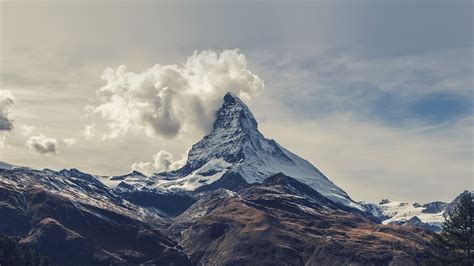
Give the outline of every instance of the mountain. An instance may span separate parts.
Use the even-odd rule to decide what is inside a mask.
[[[427,223],[424,222],[416,216],[413,216],[408,220],[394,221],[390,223],[393,224],[404,226],[408,226],[422,228],[428,230],[437,232],[440,231],[440,226]]]
[[[7,163],[5,162],[0,161],[0,169],[10,169],[15,168],[15,166]]]
[[[45,266],[49,264],[46,258],[42,257],[33,249],[25,245],[18,243],[15,239],[0,235],[0,265],[6,265],[4,266],[13,265],[36,265]]]
[[[465,190],[459,195],[450,203],[446,206],[446,210],[443,215],[444,217],[448,217],[454,210],[460,202],[461,198],[467,194],[469,193],[472,195],[474,195],[474,191],[472,190]]]
[[[208,193],[183,213],[177,217],[169,231],[182,246],[194,265],[200,265],[384,265],[418,265],[428,257],[426,251],[433,233],[415,227],[377,224],[362,217],[347,211],[348,207],[329,200],[313,189],[297,180],[279,173],[266,179],[260,184],[255,184],[236,193],[225,189],[219,189]]]
[[[47,169],[43,170],[35,170],[27,168],[15,168],[13,169],[0,169],[0,234],[19,239],[21,245],[33,248],[54,265],[90,265],[137,264],[158,261],[169,264],[189,265],[189,260],[177,243],[173,241],[162,232],[162,228],[167,226],[167,220],[155,208],[144,208],[125,200],[93,176],[74,169],[55,171]]]
[[[369,203],[361,203],[372,215],[380,220],[384,224],[392,224],[410,226],[414,226],[427,229],[433,231],[438,232],[442,230],[442,224],[451,211],[455,208],[460,198],[465,194],[474,192],[466,190],[458,196],[450,203],[438,201],[431,202],[424,204],[402,201],[391,201],[387,199],[384,199],[377,204]]]
[[[211,132],[191,148],[185,165],[178,170],[158,173],[148,176],[136,171],[123,175],[109,177],[92,175],[73,168],[56,171],[49,169],[38,170],[1,163],[0,168],[0,234],[14,240],[17,246],[30,250],[26,254],[38,253],[39,259],[44,257],[54,265],[328,265],[420,265],[426,260],[432,237],[443,216],[456,206],[456,199],[452,203],[434,202],[423,204],[384,200],[377,204],[355,202],[310,163],[280,146],[276,141],[267,139],[259,132],[257,122],[247,106],[231,93],[225,95]],[[0,253],[0,260],[17,256],[4,256]]]
[[[188,154],[187,163],[181,168],[175,171],[158,173],[146,179],[130,181],[126,179],[122,181],[138,189],[153,189],[164,192],[200,192],[222,188],[230,189],[235,191],[249,184],[260,183],[266,178],[278,173],[282,173],[310,186],[325,197],[331,200],[362,211],[366,211],[363,206],[353,201],[342,189],[337,186],[315,167],[305,160],[285,149],[273,140],[267,139],[258,131],[258,123],[249,109],[238,97],[231,93],[227,93],[224,97],[222,106],[217,112],[212,131],[200,141],[192,146]]]

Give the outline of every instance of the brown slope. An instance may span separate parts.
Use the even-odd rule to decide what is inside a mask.
[[[418,265],[426,258],[425,251],[433,234],[421,229],[396,226],[385,226],[374,223],[358,215],[350,213],[314,199],[299,195],[281,184],[272,184],[252,187],[235,195],[223,190],[209,194],[176,219],[177,224],[172,228],[176,232],[180,232],[179,241],[184,247],[185,252],[189,255],[193,263],[200,265],[353,265]]]

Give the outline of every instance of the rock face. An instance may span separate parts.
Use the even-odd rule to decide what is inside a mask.
[[[158,173],[151,177],[140,182],[123,180],[138,189],[152,189],[164,192],[199,192],[222,188],[237,190],[249,184],[260,183],[267,177],[281,172],[298,180],[303,183],[308,185],[326,197],[332,200],[361,211],[365,211],[364,207],[354,201],[340,188],[333,183],[313,165],[282,147],[274,140],[267,139],[258,131],[258,123],[249,109],[239,98],[229,92],[224,98],[222,107],[217,111],[212,131],[200,141],[193,146],[189,152],[187,162],[182,168],[172,172]]]
[[[379,225],[352,213],[346,211],[344,206],[320,196],[318,192],[296,180],[283,175],[278,175],[266,179],[262,184],[252,186],[237,193],[222,189],[209,193],[178,217],[170,231],[174,232],[194,264],[201,265],[344,265],[410,265],[419,264],[426,257],[425,250],[433,233],[413,227],[406,227],[391,225]]]
[[[49,264],[46,258],[40,256],[35,250],[17,242],[17,240],[1,235],[0,236],[0,265],[10,266],[11,265],[24,265],[45,266]]]
[[[425,209],[422,210],[423,213],[439,213],[445,211],[448,205],[447,203],[439,201],[435,201],[435,202],[428,203],[421,206]]]
[[[42,255],[47,257],[50,262],[56,265],[88,265],[137,264],[152,261],[160,261],[164,264],[172,263],[187,265],[189,261],[177,243],[166,236],[159,229],[166,221],[152,210],[144,209],[120,198],[112,191],[92,176],[76,170],[69,170],[57,172],[49,170],[11,169],[0,171],[0,234],[19,238],[21,244],[34,248]]]
[[[472,190],[465,190],[459,195],[450,203],[446,206],[446,210],[443,215],[445,216],[443,217],[448,217],[457,207],[462,197],[469,193],[472,195],[474,194],[474,191]]]

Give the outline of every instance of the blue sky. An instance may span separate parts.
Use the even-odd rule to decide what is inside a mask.
[[[135,161],[151,161],[152,156],[161,150],[169,151],[177,158],[205,134],[205,130],[183,132],[175,138],[129,132],[112,141],[100,141],[101,130],[85,136],[87,126],[94,125],[98,128],[110,121],[100,117],[93,117],[86,111],[88,106],[98,104],[100,100],[96,93],[105,83],[100,77],[107,66],[115,69],[122,64],[127,65],[129,71],[140,73],[154,65],[182,65],[194,51],[236,49],[245,56],[250,71],[264,81],[265,89],[250,99],[249,103],[265,135],[276,140],[289,149],[309,160],[357,200],[376,201],[381,198],[403,199],[420,201],[449,200],[464,189],[473,188],[472,155],[473,51],[473,1],[342,1],[270,2],[253,3],[242,1],[207,2],[199,1],[174,3],[144,1],[112,3],[71,1],[63,3],[47,1],[37,3],[1,2],[1,89],[12,91],[16,103],[8,110],[16,128],[1,133],[0,160],[22,165],[56,168],[75,167],[98,174],[119,174],[127,172]],[[57,152],[53,154],[39,154],[26,147],[27,140],[42,133],[44,141],[56,139]],[[75,144],[68,145],[61,139],[75,139]]]

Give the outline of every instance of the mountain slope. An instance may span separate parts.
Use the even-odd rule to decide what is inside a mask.
[[[461,200],[461,198],[470,193],[472,195],[474,195],[474,190],[466,190],[461,193],[450,203],[446,207],[446,209],[442,216],[446,217],[449,216],[457,207]]]
[[[296,180],[281,174],[267,178],[262,184],[254,185],[237,193],[222,189],[211,192],[206,195],[182,214],[177,217],[170,231],[184,248],[193,263],[197,265],[380,265],[419,265],[427,255],[426,250],[433,233],[418,228],[389,225],[380,225],[348,212],[342,206],[323,197],[315,190]]]
[[[280,146],[276,141],[267,139],[259,132],[257,122],[250,110],[241,100],[231,93],[227,93],[224,97],[223,105],[217,112],[212,132],[193,146],[189,152],[186,165],[176,171],[159,173],[140,182],[127,182],[139,189],[144,188],[169,192],[190,191],[202,191],[205,187],[215,189],[220,187],[229,188],[240,187],[244,184],[261,183],[265,178],[278,173],[283,173],[296,179],[310,186],[329,199],[360,210],[365,210],[363,206],[353,201],[342,189],[338,187],[316,168],[308,162]],[[219,184],[217,187],[213,183]]]
[[[189,261],[178,245],[161,232],[160,227],[164,227],[167,221],[151,208],[143,208],[122,199],[93,176],[74,169],[58,171],[44,170],[34,170],[26,168],[19,168],[8,170],[0,170],[0,234],[19,238],[21,244],[33,247],[55,265],[99,265],[122,264],[138,264],[150,261],[160,260],[165,264],[171,263],[187,265]]]

